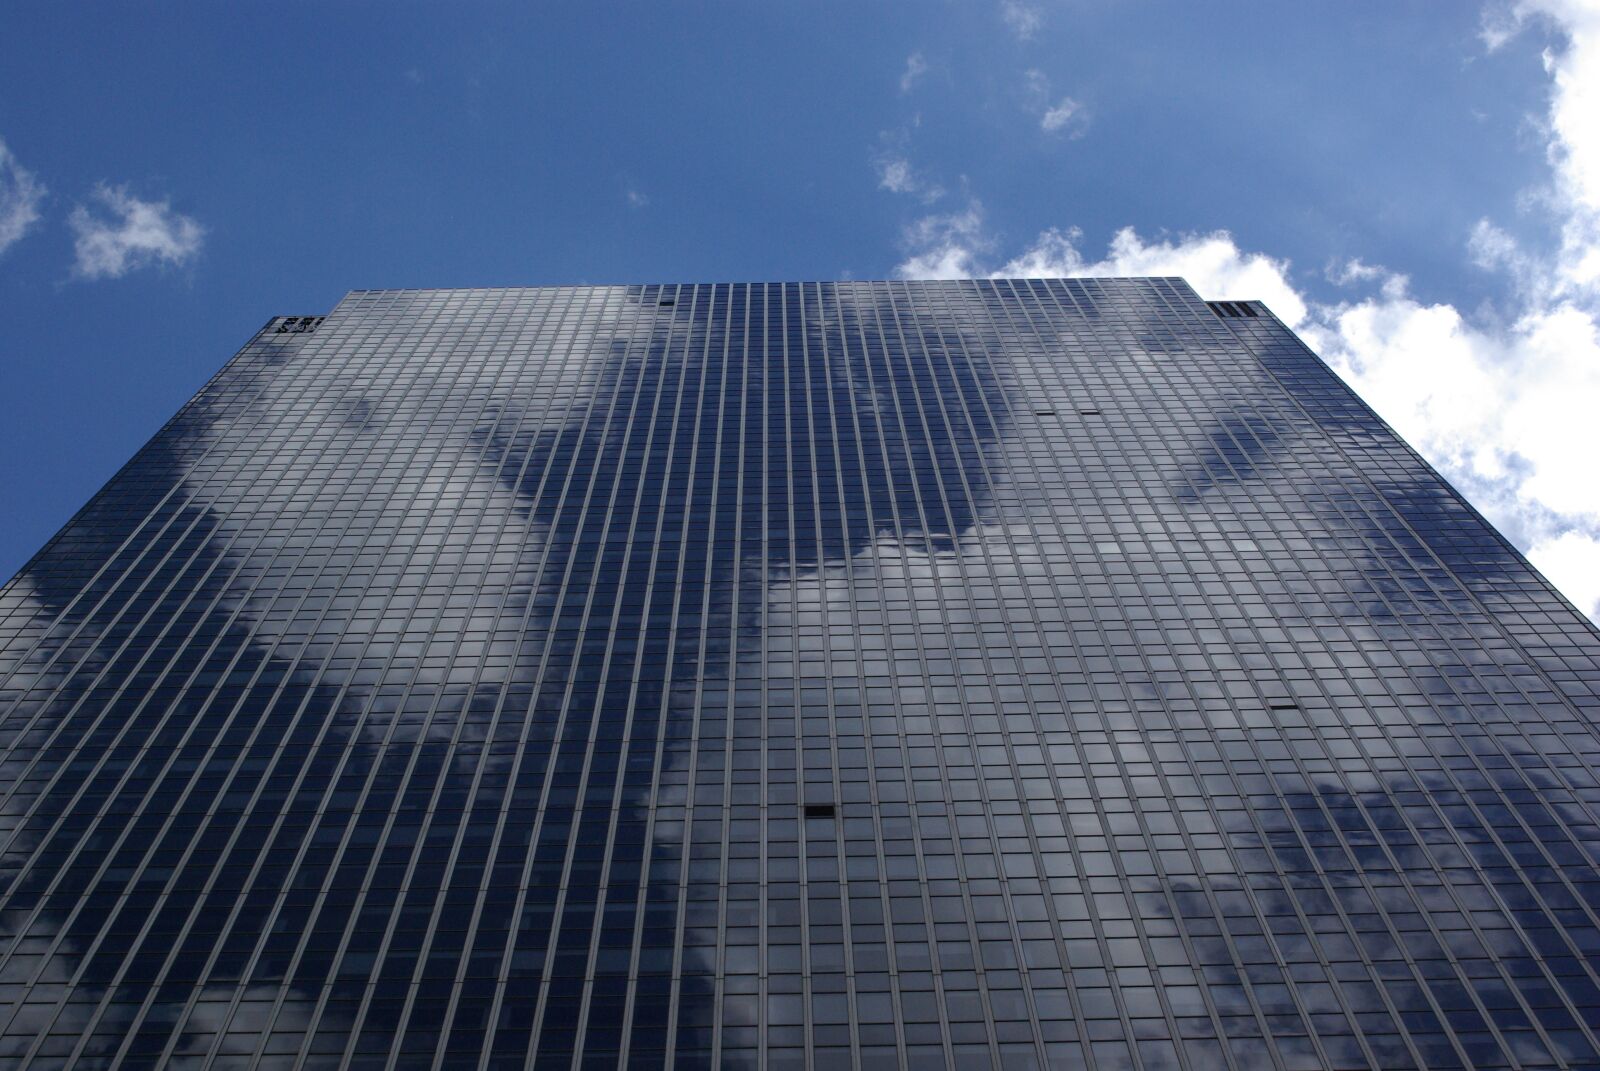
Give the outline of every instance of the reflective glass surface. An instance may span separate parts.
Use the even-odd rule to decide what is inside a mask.
[[[325,317],[274,318],[0,593],[0,1065],[35,1068],[1143,1068],[1574,1068],[1600,1065],[1600,635],[1260,304],[1206,304],[1178,279],[664,286],[353,292]]]

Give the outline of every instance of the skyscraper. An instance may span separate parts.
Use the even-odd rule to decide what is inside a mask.
[[[329,315],[272,319],[0,593],[0,1063],[37,1068],[633,1067],[1214,1068],[1594,1067],[1600,1060],[1599,634],[1261,304],[1202,301],[1177,278],[353,291]]]

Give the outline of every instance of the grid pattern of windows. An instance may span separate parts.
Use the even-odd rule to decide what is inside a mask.
[[[461,1068],[894,1066],[949,1069],[1563,1068],[1600,1066],[1600,635],[1260,304],[1203,302],[1176,278],[354,291],[327,316],[274,318],[0,593],[0,1065],[36,1068]]]

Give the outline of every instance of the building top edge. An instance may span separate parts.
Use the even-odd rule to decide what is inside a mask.
[[[774,280],[699,282],[585,283],[516,286],[355,288],[346,292],[327,315],[344,311],[348,305],[388,296],[457,295],[507,295],[523,293],[554,293],[610,290],[640,293],[678,291],[677,295],[698,289],[724,287],[876,288],[881,287],[931,288],[937,290],[1009,283],[1069,283],[1100,291],[1148,291],[1152,286],[1199,308],[1209,307],[1216,315],[1272,315],[1266,304],[1258,299],[1202,297],[1184,277],[1173,275],[1131,276],[1005,276],[928,280],[870,279],[820,280]],[[270,329],[281,316],[269,321]]]
[[[1046,281],[1092,282],[1098,285],[1119,285],[1156,283],[1177,284],[1193,289],[1182,276],[1000,276],[931,280],[879,279],[783,279],[615,282],[555,284],[521,286],[395,287],[353,288],[346,296],[392,293],[454,293],[475,292],[496,293],[541,290],[618,289],[711,286],[878,286],[882,285],[939,286],[991,282]]]

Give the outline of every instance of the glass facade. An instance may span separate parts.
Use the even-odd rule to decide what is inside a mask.
[[[868,1067],[1045,1069],[1590,1068],[1600,1065],[1600,635],[1260,304],[1203,302],[1177,278],[354,291],[325,317],[273,319],[0,593],[0,1066],[37,1068],[344,1068]]]

